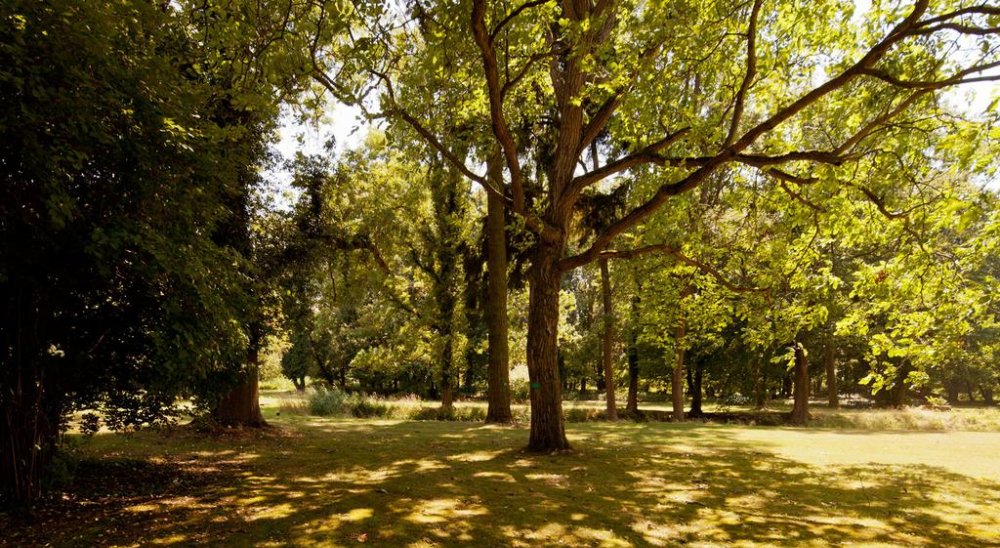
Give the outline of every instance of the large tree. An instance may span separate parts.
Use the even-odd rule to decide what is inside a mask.
[[[869,166],[891,151],[880,150],[880,140],[908,132],[913,118],[935,111],[938,91],[963,83],[997,79],[999,8],[986,3],[917,1],[911,5],[877,5],[857,14],[853,2],[828,1],[802,6],[789,2],[699,3],[563,0],[532,0],[514,5],[473,0],[457,5],[417,4],[414,20],[382,9],[358,13],[360,22],[346,50],[366,52],[361,63],[329,66],[330,56],[315,56],[321,77],[332,90],[344,91],[329,75],[366,73],[383,94],[384,113],[410,124],[464,174],[504,200],[506,209],[536,237],[531,250],[528,350],[532,424],[529,446],[532,450],[568,449],[562,420],[557,341],[560,280],[564,272],[596,260],[616,246],[617,238],[648,220],[664,204],[719,174],[756,171],[793,185],[848,178],[851,170]],[[393,76],[409,72],[413,48],[424,48],[423,63],[462,81],[444,89],[475,86],[455,112],[487,110],[491,136],[503,152],[508,174],[503,188],[495,187],[434,131],[440,126],[396,101]],[[568,245],[578,201],[587,189],[615,186],[619,174],[654,165],[660,183],[596,236],[585,250],[569,254]],[[592,170],[584,161],[595,142],[603,144],[605,163]],[[478,59],[468,57],[470,38]],[[825,22],[846,21],[833,28]]]

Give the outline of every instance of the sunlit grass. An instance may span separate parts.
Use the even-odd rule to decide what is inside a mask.
[[[567,425],[574,452],[567,455],[535,455],[522,452],[527,429],[458,422],[335,419],[283,414],[272,404],[264,410],[274,428],[262,434],[239,432],[211,437],[183,430],[168,436],[149,431],[126,437],[102,434],[82,444],[79,453],[83,458],[145,463],[176,475],[146,489],[125,485],[122,492],[96,493],[75,509],[77,515],[54,526],[14,530],[13,543],[128,546],[208,544],[234,546],[334,546],[366,543],[378,546],[535,546],[559,544],[582,546],[771,545],[821,545],[855,543],[870,545],[979,546],[1000,543],[1000,432],[885,432],[850,430],[773,428],[695,423],[584,423]]]

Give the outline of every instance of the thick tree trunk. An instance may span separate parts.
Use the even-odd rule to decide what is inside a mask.
[[[530,389],[531,423],[528,450],[533,451],[565,450],[570,448],[564,429],[561,386],[558,374],[558,337],[560,273],[556,264],[561,254],[561,246],[539,243],[533,255],[529,276],[529,297],[527,355]]]
[[[684,393],[683,389],[684,381],[684,360],[685,356],[684,343],[684,338],[686,334],[686,322],[682,315],[678,320],[675,332],[675,363],[673,371],[671,388],[672,392],[673,420],[677,421],[681,421],[685,419],[684,404]]]
[[[603,371],[605,380],[606,406],[607,420],[618,420],[615,397],[615,386],[612,354],[613,350],[613,331],[614,327],[613,316],[613,308],[610,277],[607,259],[601,259],[600,264],[603,305],[603,328],[602,349]]]
[[[251,347],[248,349],[246,377],[222,399],[212,413],[213,419],[220,424],[231,426],[260,427],[266,426],[266,422],[263,418],[260,410],[259,401],[259,350],[256,343],[251,343]]]
[[[297,392],[304,392],[306,387],[306,381],[305,377],[298,377],[291,379],[295,388]]]
[[[800,344],[796,342],[794,354],[794,368],[793,372],[794,380],[794,393],[793,408],[790,417],[790,423],[798,425],[804,425],[808,423],[809,417],[809,409],[808,409],[810,390],[808,367],[808,361],[804,347]]]
[[[507,271],[507,258],[504,205],[501,198],[488,193],[486,230],[487,234],[487,290],[486,317],[488,332],[488,367],[487,390],[488,407],[486,423],[509,423],[513,420],[510,405],[508,327],[507,292],[508,288]],[[502,181],[502,158],[498,153],[489,157],[488,176],[492,182]]]
[[[835,351],[831,337],[829,337],[826,344],[824,357],[826,374],[828,405],[831,408],[839,408],[839,400],[838,383],[836,367]]]

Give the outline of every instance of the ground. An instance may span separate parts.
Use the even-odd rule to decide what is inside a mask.
[[[273,427],[262,433],[236,432],[208,435],[188,429],[121,435],[101,434],[79,443],[77,476],[61,499],[46,503],[32,518],[0,516],[0,545],[127,546],[207,544],[229,546],[325,546],[370,544],[377,546],[472,546],[821,545],[856,543],[864,545],[978,546],[1000,545],[1000,432],[931,432],[812,428],[803,429],[695,423],[579,423],[566,426],[575,450],[571,454],[533,455],[520,451],[527,438],[526,427],[493,427],[469,422],[327,419],[282,413],[272,405],[264,408]]]

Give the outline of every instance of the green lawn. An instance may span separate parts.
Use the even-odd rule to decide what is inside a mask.
[[[328,545],[425,546],[534,546],[560,544],[584,546],[679,545],[826,545],[830,544],[956,546],[1000,545],[1000,432],[887,432],[656,423],[588,423],[567,425],[576,452],[566,455],[529,455],[520,450],[527,438],[525,427],[490,427],[472,423],[323,419],[277,413],[274,407],[265,409],[274,428],[263,434],[242,433],[208,436],[184,430],[167,435],[149,432],[128,436],[101,434],[81,444],[79,478],[63,500],[48,505],[30,525],[19,519],[3,525],[0,544],[105,545],[129,546],[210,544],[239,546]]]

